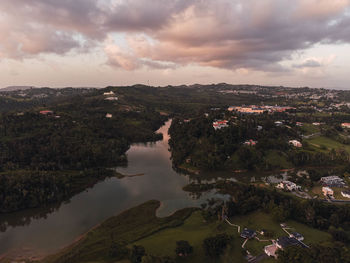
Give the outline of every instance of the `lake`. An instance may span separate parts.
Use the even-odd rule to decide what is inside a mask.
[[[117,168],[118,172],[128,175],[143,174],[142,176],[126,177],[122,179],[108,178],[89,189],[73,197],[67,202],[47,208],[29,210],[2,216],[1,221],[4,227],[0,233],[0,254],[8,253],[12,255],[39,256],[54,252],[70,244],[81,235],[97,224],[110,217],[117,214],[126,209],[137,205],[151,199],[161,200],[161,206],[157,211],[158,216],[166,216],[181,208],[198,206],[207,199],[213,197],[226,198],[212,191],[204,194],[198,199],[194,198],[188,193],[183,191],[182,187],[190,182],[189,177],[173,171],[168,148],[168,131],[171,121],[169,121],[157,131],[163,134],[163,140],[154,143],[140,144],[133,144],[127,152],[128,164],[126,168]]]

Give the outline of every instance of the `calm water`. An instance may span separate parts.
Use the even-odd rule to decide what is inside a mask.
[[[162,204],[157,212],[157,216],[166,216],[181,208],[193,206],[197,206],[208,198],[219,196],[213,192],[209,192],[197,199],[192,198],[189,193],[183,192],[182,187],[190,182],[187,176],[177,173],[173,170],[168,149],[168,136],[167,131],[170,125],[170,121],[158,130],[163,134],[164,140],[154,143],[133,145],[127,153],[128,159],[128,167],[116,169],[121,173],[129,175],[144,174],[143,176],[129,177],[121,179],[109,178],[97,184],[92,188],[73,197],[70,201],[59,206],[44,210],[31,210],[0,218],[2,222],[7,222],[6,230],[0,233],[0,253],[12,252],[12,254],[41,255],[54,252],[69,244],[92,227],[105,219],[126,209],[151,199],[161,200]]]

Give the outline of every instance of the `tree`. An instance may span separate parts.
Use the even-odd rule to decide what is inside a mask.
[[[209,237],[204,240],[203,243],[203,247],[206,255],[212,258],[215,258],[221,255],[227,247],[228,243],[232,241],[232,236],[228,236],[227,234],[220,234],[213,237]]]
[[[193,252],[193,247],[188,243],[190,242],[183,240],[181,240],[176,242],[176,247],[175,251],[176,255],[180,256],[181,257],[185,257]]]
[[[142,259],[142,258],[145,254],[145,250],[143,246],[140,246],[134,245],[131,251],[130,259],[132,263],[141,263]]]

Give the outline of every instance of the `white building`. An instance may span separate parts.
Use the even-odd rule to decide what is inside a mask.
[[[103,95],[107,96],[111,96],[114,95],[114,92],[112,91],[108,92],[104,92]]]
[[[341,192],[342,196],[348,198],[350,198],[350,191],[348,190],[344,190],[342,191]]]
[[[107,113],[105,117],[108,118],[112,118],[112,114],[108,113]]]
[[[302,147],[302,143],[300,141],[296,140],[290,140],[289,143],[290,144],[294,146],[295,147],[299,147],[297,148]]]
[[[291,191],[300,190],[301,188],[301,186],[297,185],[294,183],[290,181],[283,181],[281,182],[276,186],[277,188],[286,190]]]
[[[322,191],[325,197],[326,196],[333,196],[334,192],[331,188],[327,187],[322,187]]]
[[[106,98],[105,99],[105,100],[112,101],[117,101],[118,99],[118,97],[108,97]]]

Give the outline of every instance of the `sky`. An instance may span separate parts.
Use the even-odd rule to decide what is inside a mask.
[[[59,87],[70,86],[103,87],[109,85],[129,85],[140,83],[157,86],[201,83],[205,84],[216,83],[279,85],[298,87],[302,86],[350,89],[350,0],[147,0],[0,0],[0,88],[12,85],[25,85]]]

